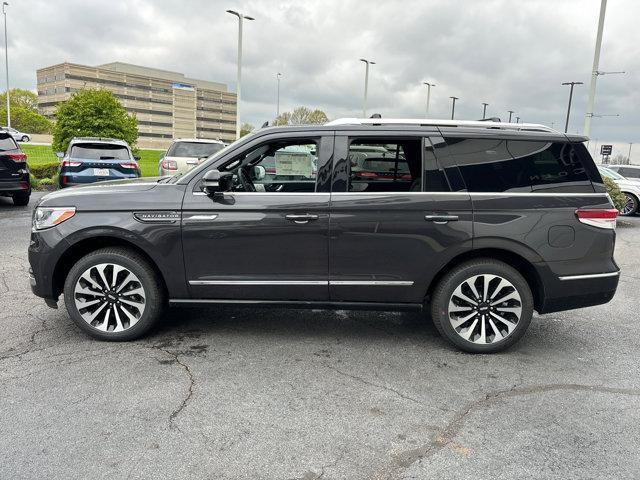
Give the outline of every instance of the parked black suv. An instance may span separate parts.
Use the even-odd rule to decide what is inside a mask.
[[[69,313],[79,328],[102,340],[130,340],[144,334],[158,319],[165,303],[227,303],[373,309],[425,309],[442,335],[461,349],[472,352],[494,352],[514,344],[524,333],[535,310],[544,313],[606,303],[615,295],[620,272],[613,258],[616,214],[582,137],[564,135],[541,125],[488,122],[429,122],[373,119],[336,121],[323,126],[265,128],[241,139],[182,176],[112,182],[52,193],[43,198],[36,208],[29,252],[32,290],[53,307],[62,293]],[[275,175],[267,175],[262,161],[275,162]],[[286,154],[302,150],[311,155]]]
[[[27,164],[27,156],[22,152],[9,132],[4,131],[0,131],[0,196],[11,196],[15,206],[26,206],[29,202],[31,192],[31,188],[29,172]]]

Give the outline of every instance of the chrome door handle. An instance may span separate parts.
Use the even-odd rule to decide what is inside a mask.
[[[318,215],[310,214],[289,214],[285,216],[286,219],[293,222],[297,224],[304,224],[309,222],[310,221],[314,221],[318,219]]]
[[[438,224],[445,224],[451,221],[456,221],[460,218],[456,215],[425,215],[424,219],[426,220],[424,221],[429,221]]]
[[[211,221],[215,220],[218,216],[217,214],[195,214],[197,215],[192,215],[188,217],[184,218],[184,223],[195,223],[202,222]]]

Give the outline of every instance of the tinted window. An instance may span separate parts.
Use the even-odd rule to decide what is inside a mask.
[[[74,144],[71,148],[70,157],[72,158],[90,160],[104,160],[108,159],[125,160],[131,160],[128,149],[124,146],[105,144]]]
[[[421,139],[404,140],[375,138],[370,137],[365,139],[351,139],[347,157],[350,170],[348,191],[353,192],[387,192],[420,191],[421,187]]]
[[[423,191],[428,192],[434,192],[451,191],[443,170],[439,164],[434,153],[434,146],[430,139],[425,139],[424,170],[424,180]]]
[[[12,137],[8,136],[4,137],[0,137],[0,150],[4,151],[7,150],[13,150],[18,148],[15,142]]]
[[[519,167],[528,172],[528,180],[534,191],[545,190],[556,190],[559,186],[564,191],[574,191],[584,191],[580,187],[587,187],[588,191],[593,191],[588,175],[580,160],[574,151],[572,144],[560,142],[547,142],[516,140],[508,140],[508,149]]]
[[[571,143],[518,140],[501,140],[448,138],[447,142],[453,159],[459,166],[468,190],[472,192],[524,192],[537,191],[594,192],[589,177]]]
[[[224,145],[216,143],[192,142],[177,142],[172,144],[167,153],[167,156],[198,158],[207,157],[217,152],[222,149]]]
[[[447,138],[446,141],[449,146],[449,151],[452,162],[458,165],[468,190],[472,192],[487,192],[532,191],[527,171],[513,159],[507,148],[506,140],[493,139]]]

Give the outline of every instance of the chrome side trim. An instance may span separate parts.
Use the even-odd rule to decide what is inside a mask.
[[[594,274],[575,275],[569,276],[560,276],[558,280],[563,281],[580,280],[591,279],[611,277],[618,276],[620,275],[620,271],[615,272],[604,273]]]
[[[200,215],[193,215],[184,219],[186,221],[201,221],[214,220],[219,216],[216,214],[204,214]]]
[[[415,283],[412,281],[368,281],[346,280],[333,280],[329,281],[329,285],[344,286],[411,286]]]
[[[341,286],[411,286],[415,283],[412,281],[385,281],[379,280],[371,281],[349,280],[329,280],[331,281],[321,280],[318,281],[314,280],[190,280],[189,284],[194,286],[217,285],[313,285],[326,286],[330,285]]]
[[[530,192],[468,192],[464,191],[450,192],[413,192],[333,192],[331,196],[399,196],[412,195],[410,196],[421,195],[429,196],[466,195],[472,197],[497,197],[512,197],[516,196],[525,197],[606,197],[606,192],[598,193],[593,192],[589,193],[549,193],[542,192],[538,193]]]

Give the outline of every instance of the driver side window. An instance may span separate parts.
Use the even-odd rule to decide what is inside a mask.
[[[287,140],[267,143],[259,146],[231,162],[226,166],[226,170],[234,173],[234,184],[233,191],[265,193],[272,192],[314,192],[317,174],[318,145],[319,141],[315,139]]]

